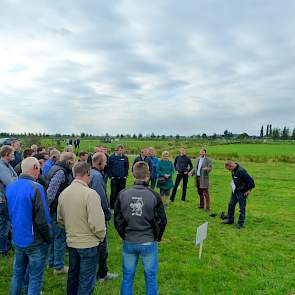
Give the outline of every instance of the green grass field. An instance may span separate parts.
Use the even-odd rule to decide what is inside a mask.
[[[206,295],[215,294],[221,295],[234,294],[257,295],[261,294],[288,295],[295,294],[295,227],[294,223],[295,211],[295,196],[294,167],[293,163],[273,162],[262,163],[248,162],[240,162],[255,179],[256,188],[250,196],[247,205],[246,227],[240,231],[230,225],[221,225],[219,217],[209,217],[207,213],[197,208],[198,200],[192,177],[189,181],[186,203],[180,201],[180,189],[174,204],[166,210],[168,218],[168,225],[162,241],[159,245],[159,265],[158,282],[160,295],[189,295],[202,294]],[[213,170],[211,176],[211,185],[212,213],[220,213],[227,210],[230,193],[230,173],[223,168],[223,161],[213,159]],[[97,283],[94,294],[115,295],[119,294],[120,282],[122,277],[121,266],[121,249],[122,243],[111,222],[109,229],[109,269],[119,273],[119,279],[113,282]],[[207,147],[209,154],[219,153],[258,154],[270,157],[278,153],[294,156],[293,145],[286,146],[266,145],[227,145]],[[47,269],[45,277],[45,294],[65,294],[66,286],[66,276],[54,277],[51,271]],[[12,274],[12,257],[7,259],[0,257],[0,295],[9,294],[9,286]],[[196,227],[209,220],[208,237],[204,243],[202,260],[198,260],[198,250],[195,245]],[[134,295],[144,295],[144,284],[143,269],[139,261],[134,287]],[[189,152],[196,153],[198,146]],[[132,180],[129,176],[128,185],[132,185]]]

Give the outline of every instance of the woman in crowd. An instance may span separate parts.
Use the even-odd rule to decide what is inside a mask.
[[[169,159],[169,152],[164,150],[162,154],[162,158],[159,162],[158,167],[158,175],[157,186],[160,190],[160,192],[162,199],[164,205],[167,206],[169,201],[170,192],[174,185],[173,186],[173,181],[172,176],[174,172],[174,169],[173,164]]]

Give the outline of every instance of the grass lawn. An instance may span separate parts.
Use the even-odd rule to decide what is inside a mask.
[[[247,206],[246,227],[240,231],[229,225],[221,225],[219,217],[214,218],[197,208],[197,197],[192,178],[190,179],[186,203],[180,201],[180,189],[173,205],[166,210],[168,217],[168,225],[162,241],[159,245],[159,271],[158,275],[159,295],[189,295],[202,294],[206,295],[215,294],[221,295],[234,294],[257,295],[261,294],[288,295],[295,294],[295,227],[294,223],[295,211],[295,198],[294,165],[282,163],[242,163],[255,180],[256,188],[250,196]],[[212,213],[226,212],[230,194],[230,173],[223,168],[223,161],[213,161],[213,171],[211,177],[211,185]],[[109,269],[119,273],[119,279],[113,282],[97,283],[95,294],[113,295],[119,294],[120,282],[122,277],[121,268],[121,248],[122,244],[111,222],[109,229]],[[47,269],[45,277],[45,294],[65,294],[66,286],[66,276],[54,277],[51,271]],[[9,294],[9,286],[12,274],[12,258],[7,259],[0,257],[0,295]],[[204,243],[202,260],[198,260],[198,251],[195,246],[196,227],[206,221],[209,221],[208,238]],[[134,295],[144,295],[144,284],[143,269],[140,261],[134,285]],[[130,177],[129,185],[133,184]]]

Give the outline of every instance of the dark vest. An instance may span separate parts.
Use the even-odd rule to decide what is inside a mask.
[[[54,201],[51,203],[50,208],[50,212],[56,212],[57,210],[58,202],[58,198],[61,193],[65,188],[69,186],[73,179],[71,172],[71,170],[67,168],[61,163],[58,163],[54,164],[46,176],[47,189],[49,185],[51,181],[51,180],[57,172],[61,170],[64,172],[65,178],[65,182],[61,183],[61,184],[54,198]]]

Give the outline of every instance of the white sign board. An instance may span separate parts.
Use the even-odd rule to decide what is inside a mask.
[[[197,228],[196,239],[196,246],[200,245],[199,254],[199,258],[201,258],[202,251],[203,239],[204,241],[207,237],[208,222],[205,222],[205,223],[201,225]]]

